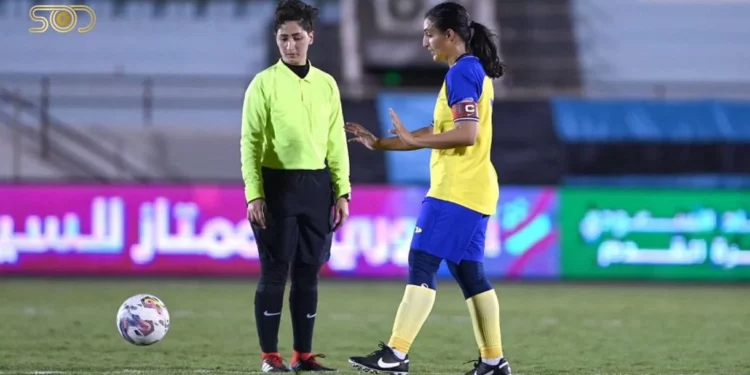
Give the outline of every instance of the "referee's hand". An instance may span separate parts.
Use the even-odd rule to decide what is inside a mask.
[[[336,204],[334,210],[334,222],[333,231],[335,232],[344,225],[349,215],[349,201],[345,198],[342,197],[337,199]]]
[[[248,218],[252,224],[258,225],[261,229],[266,229],[266,224],[265,215],[266,207],[264,199],[259,198],[252,201],[248,204],[247,211]]]

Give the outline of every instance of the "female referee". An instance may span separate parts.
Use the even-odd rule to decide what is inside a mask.
[[[498,178],[490,159],[492,135],[492,107],[494,96],[492,79],[503,76],[503,66],[499,57],[496,37],[485,26],[472,21],[466,9],[458,4],[446,1],[429,10],[425,16],[423,45],[432,55],[435,61],[446,62],[450,66],[437,99],[432,125],[412,132],[408,131],[391,109],[394,138],[378,139],[358,123],[346,123],[346,131],[355,135],[350,141],[358,142],[372,150],[401,150],[432,149],[430,168],[431,186],[423,202],[411,243],[408,281],[402,301],[398,309],[388,345],[381,343],[379,349],[369,355],[349,358],[349,362],[356,368],[383,373],[407,374],[409,370],[408,351],[433,307],[436,293],[436,276],[441,262],[445,260],[451,273],[460,286],[467,303],[473,324],[474,333],[480,352],[480,358],[467,374],[490,375],[511,375],[511,369],[502,352],[498,298],[483,269],[484,242],[489,217],[495,213],[499,195]]]
[[[348,203],[350,191],[348,151],[339,91],[333,77],[309,64],[307,51],[314,39],[313,21],[318,10],[299,0],[283,0],[278,3],[274,20],[274,33],[281,57],[278,63],[257,74],[246,91],[242,117],[241,160],[248,216],[255,236],[261,265],[261,274],[255,296],[255,319],[262,355],[261,372],[285,372],[296,371],[331,372],[336,370],[318,363],[318,355],[311,354],[318,303],[318,284],[319,272],[330,256],[332,232],[343,225],[348,215]],[[286,282],[289,277],[291,281],[289,304],[293,335],[293,350],[290,369],[284,362],[278,348],[278,337]]]

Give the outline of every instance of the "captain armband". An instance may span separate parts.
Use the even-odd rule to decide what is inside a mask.
[[[473,102],[460,102],[452,105],[452,112],[454,123],[469,121],[475,122],[479,120],[478,113],[478,107],[477,103]]]

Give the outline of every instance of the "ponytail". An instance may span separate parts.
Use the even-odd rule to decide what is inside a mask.
[[[499,78],[503,75],[505,65],[501,62],[499,54],[498,39],[496,35],[483,25],[477,22],[470,22],[472,34],[468,44],[471,53],[479,59],[487,75],[491,78]]]

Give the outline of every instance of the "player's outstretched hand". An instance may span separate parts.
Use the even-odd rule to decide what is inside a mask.
[[[412,133],[405,127],[396,113],[393,109],[388,109],[392,120],[393,128],[389,131],[393,134],[396,135],[405,143],[409,145],[414,145],[414,137]]]
[[[345,131],[355,136],[347,141],[352,142],[357,142],[363,144],[367,148],[371,150],[376,150],[379,139],[376,137],[369,131],[360,124],[351,122],[347,122],[345,125]]]
[[[252,224],[257,225],[263,229],[266,229],[266,224],[265,215],[266,207],[264,199],[259,198],[252,201],[248,204],[247,211],[248,218]]]

